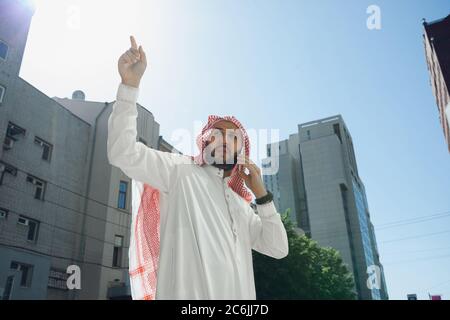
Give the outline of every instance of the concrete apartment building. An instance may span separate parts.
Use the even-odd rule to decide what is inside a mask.
[[[387,299],[387,294],[382,267],[379,257],[374,230],[370,217],[364,185],[358,174],[358,170],[351,135],[340,115],[298,125],[298,132],[290,135],[288,139],[267,146],[268,159],[263,163],[270,163],[270,158],[279,154],[279,169],[277,174],[264,176],[265,185],[274,195],[276,207],[280,212],[291,209],[291,219],[304,231],[307,236],[317,241],[322,246],[328,246],[337,249],[355,278],[355,289],[359,299]],[[366,283],[368,278],[367,267],[375,265],[380,268],[381,289],[369,289]]]
[[[128,248],[131,219],[131,180],[119,169],[109,164],[106,151],[107,125],[113,102],[94,102],[85,100],[84,93],[78,90],[73,93],[72,98],[50,98],[19,77],[19,73],[30,24],[34,11],[27,0],[1,0],[0,5],[0,138],[2,145],[0,152],[0,298],[7,299],[122,299],[130,298],[128,270]],[[138,116],[137,123],[139,140],[151,147],[167,151],[173,148],[159,136],[159,125],[150,112],[138,104]],[[81,290],[68,290],[66,285],[67,267],[75,264],[81,268]]]
[[[442,19],[430,22],[423,22],[424,32],[423,37],[427,64],[430,76],[430,83],[435,97],[439,115],[440,122],[442,127],[448,150],[450,153],[450,66],[450,14]]]

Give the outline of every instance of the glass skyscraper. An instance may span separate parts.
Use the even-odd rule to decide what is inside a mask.
[[[323,246],[328,246],[337,249],[355,280],[355,291],[360,299],[388,299],[383,271],[377,247],[374,229],[370,219],[370,213],[363,182],[359,176],[352,139],[341,115],[327,118],[298,125],[298,132],[290,135],[288,139],[267,146],[267,158],[263,163],[278,163],[279,169],[276,174],[263,176],[266,186],[275,196],[275,204],[280,212],[289,209],[291,218],[306,234]]]

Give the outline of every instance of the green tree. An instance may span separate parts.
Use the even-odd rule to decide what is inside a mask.
[[[303,235],[298,234],[289,218],[289,209],[281,216],[287,232],[289,244],[289,252],[288,256],[280,260],[269,257],[253,251],[253,259],[257,299],[355,299],[353,276],[348,270],[341,258],[339,252],[332,248],[322,248],[314,241]]]

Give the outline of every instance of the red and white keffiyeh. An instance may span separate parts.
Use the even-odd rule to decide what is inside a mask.
[[[132,218],[129,253],[129,270],[132,298],[140,300],[154,300],[156,295],[157,277],[159,263],[160,245],[160,217],[159,190],[145,183],[132,179]],[[201,166],[205,164],[204,155],[204,150],[212,132],[214,124],[219,121],[226,120],[232,122],[241,130],[243,139],[243,150],[245,155],[249,157],[250,151],[249,139],[245,129],[239,121],[233,116],[225,116],[209,115],[207,124],[203,128],[196,141],[198,147],[200,151],[198,156],[190,156],[196,164]],[[245,186],[244,180],[237,173],[237,165],[233,169],[228,182],[228,186],[248,202],[252,200],[252,195]]]

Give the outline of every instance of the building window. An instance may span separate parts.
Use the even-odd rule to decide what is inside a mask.
[[[6,135],[3,146],[3,149],[7,150],[11,149],[14,143],[14,142],[18,140],[18,135],[20,135],[24,136],[26,131],[22,128],[11,122],[8,122],[8,125]]]
[[[120,181],[119,191],[118,202],[118,208],[122,209],[126,209],[126,199],[128,184],[126,181]]]
[[[51,156],[52,152],[52,145],[44,140],[36,136],[34,142],[43,148],[42,159],[48,161],[50,161]]]
[[[0,104],[3,102],[4,94],[6,90],[6,88],[4,86],[0,85]]]
[[[13,167],[15,166],[10,165],[7,163],[0,160],[0,186],[3,182],[4,174],[7,173],[12,174],[10,175],[16,176],[17,174],[17,168]]]
[[[311,140],[311,134],[310,130],[307,130],[307,139],[310,140]]]
[[[0,208],[0,220],[6,219],[8,216],[8,212],[9,212],[8,210],[4,208]]]
[[[31,287],[33,269],[32,265],[25,264],[14,261],[12,261],[10,267],[11,270],[14,270],[20,272],[20,286],[23,287]]]
[[[46,186],[46,182],[35,177],[31,175],[28,175],[26,179],[26,181],[31,183],[35,186],[34,197],[35,199],[44,200],[45,190]]]
[[[2,300],[9,300],[11,299],[11,295],[14,278],[14,277],[15,276],[11,275],[6,278],[4,291],[3,293]]]
[[[121,265],[122,258],[123,244],[123,236],[117,235],[115,237],[113,253],[113,261],[112,263],[113,267],[120,267]]]
[[[6,60],[7,58],[8,53],[9,49],[8,45],[4,42],[5,41],[0,40],[0,60]]]
[[[27,240],[31,242],[36,242],[37,240],[39,229],[39,222],[35,220],[29,220],[27,239]]]
[[[27,236],[27,240],[31,242],[36,242],[38,237],[39,227],[39,221],[23,216],[19,216],[17,223],[18,224],[24,226],[28,228]]]

